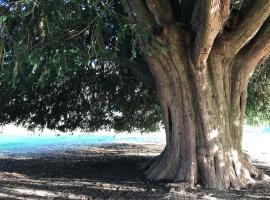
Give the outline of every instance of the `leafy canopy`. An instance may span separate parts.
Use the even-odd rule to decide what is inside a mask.
[[[0,6],[0,123],[5,124],[13,122],[32,128],[38,127],[43,128],[58,129],[64,131],[79,128],[85,130],[96,130],[102,128],[112,128],[119,131],[139,129],[143,131],[155,130],[161,121],[160,108],[153,88],[147,88],[134,74],[134,70],[130,68],[129,63],[139,63],[137,67],[146,63],[138,46],[138,38],[143,35],[146,43],[151,37],[147,30],[147,24],[143,27],[136,24],[127,16],[122,5],[119,0],[26,0],[22,1],[2,0]],[[268,103],[270,99],[269,89],[269,68],[267,63],[259,68],[251,82],[249,88],[250,93],[247,106],[247,115],[249,123],[270,119],[269,113],[270,107]]]
[[[1,58],[0,119],[1,124],[13,122],[27,126],[31,128],[37,127],[63,130],[72,130],[78,128],[85,130],[95,130],[101,128],[113,128],[117,130],[131,130],[135,129],[148,130],[154,130],[160,121],[160,111],[156,101],[155,92],[143,86],[127,67],[119,65],[111,61],[121,56],[129,60],[141,59],[137,50],[135,32],[138,27],[128,21],[120,3],[116,1],[82,1],[77,0],[73,1],[51,0],[47,1],[6,1],[0,11],[5,13],[1,17],[1,50],[3,54]]]

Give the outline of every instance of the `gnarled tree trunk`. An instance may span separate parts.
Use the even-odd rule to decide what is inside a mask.
[[[228,63],[219,53],[213,50],[206,65],[202,70],[195,67],[191,60],[191,56],[188,51],[185,52],[178,44],[182,41],[181,37],[171,37],[179,35],[177,28],[168,28],[168,30],[164,30],[164,35],[171,36],[165,40],[172,46],[174,50],[149,56],[148,60],[155,78],[157,85],[157,89],[163,114],[163,121],[165,125],[167,140],[167,144],[165,149],[158,159],[148,168],[146,174],[148,179],[182,181],[192,184],[201,183],[206,187],[223,189],[231,187],[236,188],[244,187],[249,183],[253,183],[254,169],[246,159],[241,150],[241,146],[247,86],[246,82],[240,86],[239,91],[232,90],[231,75],[232,63]]]
[[[225,0],[190,1],[188,10],[182,7],[186,4],[179,4],[175,1],[155,0],[139,0],[137,1],[126,1],[126,8],[134,19],[141,24],[147,23],[151,25],[154,37],[149,42],[141,35],[141,47],[155,80],[159,100],[161,106],[166,133],[167,143],[163,153],[146,169],[146,178],[152,180],[166,180],[180,182],[186,182],[192,185],[200,183],[206,187],[222,189],[233,188],[241,188],[253,183],[259,172],[253,167],[242,151],[242,137],[248,81],[255,67],[270,54],[270,39],[269,20],[265,20],[270,16],[270,0],[254,1],[248,5],[241,19],[233,30],[228,31],[224,29],[230,18],[231,1]],[[185,21],[181,21],[182,17],[178,16],[179,8],[193,13],[186,14]],[[182,25],[179,21],[185,23],[190,18],[193,30],[187,29],[188,24]],[[158,44],[162,44],[168,47],[165,51],[160,51]]]

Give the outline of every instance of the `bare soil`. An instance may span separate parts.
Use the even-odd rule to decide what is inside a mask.
[[[9,199],[39,199],[113,199],[117,200],[126,199],[145,199],[149,200],[166,199],[181,199],[185,200],[192,199],[270,199],[270,181],[259,182],[243,190],[232,190],[226,191],[206,190],[199,186],[192,188],[187,188],[184,184],[168,183],[153,183],[144,181],[143,171],[139,169],[138,164],[150,160],[161,152],[164,146],[156,145],[112,144],[114,145],[108,145],[42,153],[24,156],[20,155],[10,155],[0,157],[0,199],[8,200]],[[270,175],[270,166],[259,166],[266,174]]]

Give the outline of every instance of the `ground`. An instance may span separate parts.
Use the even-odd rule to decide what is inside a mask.
[[[117,200],[124,199],[145,199],[149,200],[166,199],[181,199],[185,200],[190,199],[270,199],[270,182],[260,182],[244,190],[231,190],[224,192],[213,190],[205,190],[199,186],[192,188],[186,188],[184,185],[172,183],[158,183],[144,182],[143,173],[138,167],[138,163],[148,161],[161,152],[164,146],[160,145],[116,144],[108,145],[50,152],[29,155],[25,156],[11,155],[0,157],[0,199],[30,199],[113,199]],[[266,174],[270,175],[270,166],[259,166]]]

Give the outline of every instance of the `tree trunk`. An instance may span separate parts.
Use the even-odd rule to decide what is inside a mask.
[[[140,46],[150,69],[155,79],[156,86],[163,115],[163,120],[166,132],[167,144],[161,155],[147,168],[146,175],[148,179],[157,180],[183,181],[193,185],[199,183],[206,187],[222,189],[233,188],[241,188],[254,181],[258,173],[242,152],[242,142],[243,122],[247,93],[248,80],[256,66],[270,55],[270,31],[269,27],[270,0],[248,1],[247,5],[234,17],[231,1],[227,0],[219,1],[215,0],[195,1],[137,0],[135,1],[123,1],[125,8],[133,20],[144,27],[150,34],[139,34]]]
[[[232,68],[233,63],[225,60],[218,50],[212,49],[207,62],[202,66],[194,66],[191,60],[192,55],[179,44],[185,42],[175,28],[164,30],[164,35],[171,36],[164,39],[172,48],[165,52],[155,51],[148,55],[148,63],[155,78],[160,104],[162,108],[163,117],[166,133],[166,147],[159,157],[147,168],[146,175],[147,179],[154,180],[163,180],[179,182],[186,182],[192,185],[199,183],[208,188],[226,189],[231,187],[234,188],[241,188],[254,181],[257,171],[250,163],[246,157],[242,152],[241,146],[243,127],[243,120],[245,108],[247,89],[247,78],[239,78],[233,73]]]

